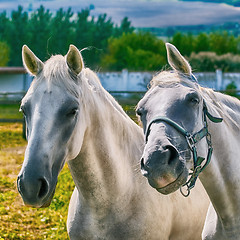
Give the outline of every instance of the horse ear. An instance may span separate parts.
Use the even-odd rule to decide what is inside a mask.
[[[169,43],[166,43],[167,54],[168,62],[173,69],[184,74],[191,76],[192,72],[191,67],[185,58],[183,57],[175,46]]]
[[[81,53],[80,52],[74,45],[70,45],[69,50],[66,56],[66,60],[67,64],[71,71],[77,75],[81,72],[84,67],[84,65]]]
[[[42,70],[44,65],[42,61],[38,58],[35,55],[26,45],[23,45],[22,50],[22,58],[23,64],[25,68],[28,72],[30,74],[34,76],[35,76]]]

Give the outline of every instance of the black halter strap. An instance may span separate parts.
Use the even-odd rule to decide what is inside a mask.
[[[204,127],[199,131],[193,134],[190,133],[176,122],[166,117],[162,116],[158,116],[151,120],[146,129],[145,141],[147,144],[149,134],[151,130],[150,129],[152,124],[158,122],[164,122],[168,124],[174,128],[181,134],[185,137],[191,151],[192,151],[193,157],[194,166],[193,171],[189,174],[191,175],[190,179],[182,186],[187,186],[187,194],[184,194],[181,188],[180,189],[181,193],[186,197],[190,194],[190,190],[194,187],[199,174],[204,170],[209,163],[210,162],[213,150],[211,140],[211,135],[208,131],[207,117],[209,118],[208,119],[215,123],[219,123],[223,121],[223,119],[221,118],[215,117],[210,114],[207,109],[207,107],[204,100],[203,105],[203,119]],[[208,145],[208,153],[206,159],[206,160],[203,166],[201,165],[205,158],[201,157],[198,156],[196,147],[196,143],[205,137]]]

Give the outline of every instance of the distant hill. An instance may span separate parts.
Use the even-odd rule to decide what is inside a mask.
[[[204,2],[221,3],[223,3],[235,6],[240,6],[240,1],[238,0],[178,0],[181,1],[190,1],[194,2],[198,1],[199,3],[199,1]]]

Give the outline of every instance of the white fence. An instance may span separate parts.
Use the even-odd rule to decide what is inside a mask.
[[[156,73],[152,72],[128,72],[126,69],[121,72],[102,72],[97,73],[99,77],[104,88],[109,91],[146,91],[149,82]],[[234,82],[238,90],[240,90],[240,73],[223,73],[220,69],[215,72],[203,73],[193,73],[197,78],[200,85],[204,87],[208,87],[220,91],[225,90],[227,85]]]
[[[156,72],[128,72],[126,69],[121,72],[101,72],[97,73],[101,81],[104,88],[109,91],[119,91],[126,92],[133,91],[138,92],[147,90],[147,86],[152,77],[158,73]],[[12,72],[11,68],[7,68],[8,72],[0,71],[0,93],[3,93],[0,97],[1,99],[5,96],[12,99],[14,96],[17,100],[22,98],[16,95],[10,97],[12,93],[19,92],[26,92],[29,87],[32,80],[32,77],[26,74],[23,70],[19,71]],[[237,87],[237,90],[240,90],[240,73],[223,73],[220,69],[215,72],[209,73],[194,73],[197,78],[200,85],[204,87],[212,88],[219,91],[223,91],[229,83],[234,82]],[[10,93],[10,96],[6,95]]]

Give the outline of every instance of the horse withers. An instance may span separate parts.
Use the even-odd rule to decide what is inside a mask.
[[[161,195],[148,185],[147,181],[140,173],[139,159],[142,153],[144,144],[144,137],[141,128],[131,120],[121,107],[108,92],[104,90],[96,74],[89,69],[85,68],[80,52],[75,46],[71,45],[66,56],[57,55],[52,57],[44,63],[37,58],[27,46],[23,46],[23,62],[27,71],[35,77],[30,88],[22,101],[21,109],[25,116],[27,127],[27,135],[28,143],[22,168],[18,178],[18,188],[25,204],[34,207],[47,207],[51,202],[57,182],[58,175],[66,161],[76,186],[71,197],[68,214],[67,227],[70,239],[82,239],[86,240],[103,239],[164,240],[171,239],[178,240],[187,239],[191,240],[200,238],[209,201],[201,184],[197,185],[196,194],[192,194],[190,198],[186,200],[179,192],[168,196]]]
[[[239,154],[240,128],[240,103],[238,99],[216,92],[210,89],[201,87],[192,73],[190,65],[174,46],[167,43],[168,61],[174,71],[164,71],[154,77],[151,82],[151,87],[144,97],[138,102],[137,113],[140,117],[145,131],[145,146],[141,161],[142,174],[147,177],[149,184],[163,194],[169,194],[180,188],[183,195],[187,196],[195,192],[194,186],[197,179],[199,177],[209,196],[212,203],[209,209],[202,235],[203,239],[240,239],[240,162],[238,158]]]

